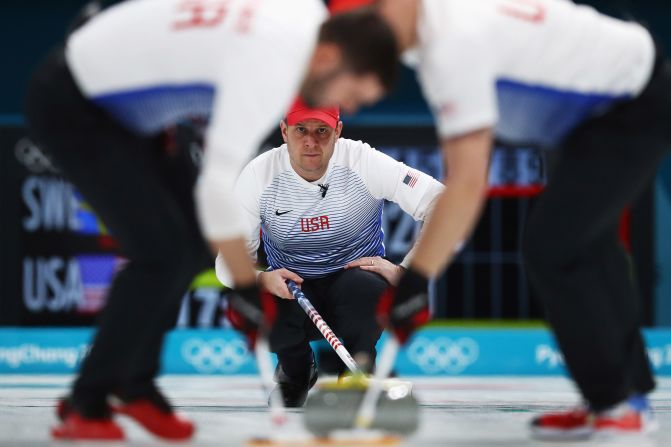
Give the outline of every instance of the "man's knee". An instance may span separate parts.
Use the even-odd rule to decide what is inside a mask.
[[[343,341],[346,347],[353,352],[360,351],[369,351],[373,350],[382,333],[382,329],[377,322],[375,315],[371,314],[361,318],[352,317],[337,323],[337,334]]]
[[[363,270],[356,268],[352,268],[344,271],[338,281],[338,285],[333,289],[332,293],[339,296],[332,297],[339,303],[345,304],[350,303],[354,306],[357,306],[358,310],[374,308],[380,296],[389,285],[383,277],[376,273]]]

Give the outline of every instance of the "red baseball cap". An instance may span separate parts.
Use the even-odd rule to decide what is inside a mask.
[[[331,14],[336,14],[349,11],[361,7],[371,5],[373,2],[373,0],[331,0],[328,7]]]
[[[288,125],[293,125],[304,120],[311,119],[316,119],[326,123],[330,128],[335,128],[340,120],[339,106],[331,107],[317,108],[313,109],[308,107],[299,96],[294,102],[286,115],[286,120]]]

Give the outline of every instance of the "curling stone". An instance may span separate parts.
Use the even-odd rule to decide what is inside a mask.
[[[332,432],[353,429],[356,415],[368,385],[366,378],[352,377],[348,380],[321,383],[316,391],[309,395],[305,405],[304,422],[307,429],[317,437],[328,437]],[[381,431],[396,435],[406,436],[411,434],[417,429],[419,420],[419,409],[418,404],[411,391],[411,386],[406,382],[391,380],[384,384],[383,390],[378,401],[375,417],[370,427],[371,430]]]

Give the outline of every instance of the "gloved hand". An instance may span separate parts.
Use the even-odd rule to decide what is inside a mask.
[[[276,307],[275,298],[269,293],[261,289],[256,284],[245,287],[235,288],[229,296],[229,305],[227,311],[227,317],[235,329],[242,333],[247,337],[250,347],[254,347],[259,332],[269,334],[271,328],[276,316]]]
[[[380,299],[377,310],[378,320],[383,327],[388,327],[394,332],[400,343],[405,343],[415,330],[429,321],[428,278],[409,268],[402,276],[397,287],[390,286],[385,290]]]

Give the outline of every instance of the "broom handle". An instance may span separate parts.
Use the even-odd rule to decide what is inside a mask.
[[[355,360],[321,316],[294,281],[288,280],[286,282],[288,288],[298,303],[331,346],[347,367],[353,374],[360,374],[361,370]]]
[[[280,393],[273,392],[274,383],[273,378],[273,368],[267,335],[264,333],[259,333],[255,345],[255,354],[258,368],[260,373],[262,384],[269,396],[270,411],[271,419],[274,425],[279,426],[284,424],[287,420],[286,412],[282,401],[280,397]]]
[[[391,333],[389,339],[386,343],[380,355],[378,364],[374,375],[359,406],[355,420],[355,428],[364,429],[370,428],[375,418],[377,403],[382,392],[385,379],[387,379],[393,368],[399,349],[399,343],[396,337]]]

